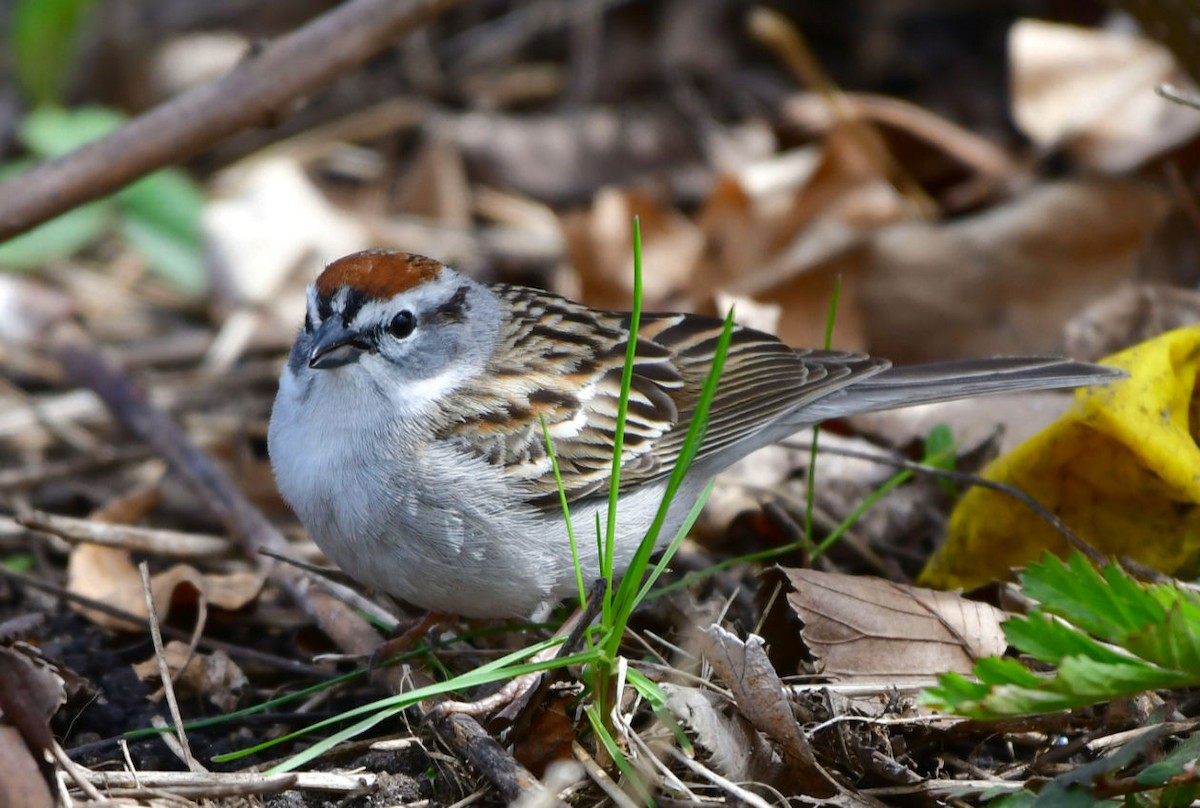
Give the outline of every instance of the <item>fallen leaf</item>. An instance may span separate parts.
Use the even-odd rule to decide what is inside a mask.
[[[1122,285],[1090,305],[1067,324],[1066,333],[1067,351],[1069,355],[1091,360],[1097,360],[1131,345],[1148,340],[1166,332],[1200,322],[1200,292],[1193,289],[1173,287],[1164,284],[1131,283]]]
[[[716,674],[732,690],[736,706],[752,725],[780,745],[780,750],[797,782],[817,796],[831,796],[836,790],[817,762],[811,746],[795,718],[783,692],[783,685],[768,657],[761,637],[750,635],[745,642],[714,623],[702,637],[704,655]]]
[[[1194,395],[1200,364],[1200,326],[1175,330],[1105,359],[1104,363],[1128,370],[1131,378],[1077,391],[1074,406],[1061,419],[984,470],[985,477],[1017,488],[1047,506],[1060,520],[1101,552],[1114,557],[1129,556],[1164,573],[1189,578],[1200,566],[1200,449],[1196,443]],[[1032,510],[1001,492],[976,486],[961,499],[951,516],[946,541],[928,562],[920,582],[940,588],[971,587],[1011,576],[1011,571],[1048,551],[1063,556],[1069,547],[1061,533]]]
[[[189,644],[179,641],[171,641],[163,649],[166,662],[177,696],[201,696],[227,713],[236,708],[242,691],[249,682],[240,668],[224,651],[218,650],[211,653],[190,652]],[[144,661],[133,665],[134,672],[140,678],[149,682],[159,681],[160,671],[157,657],[153,656]],[[150,696],[152,701],[158,701],[164,693],[161,689]]]
[[[580,300],[599,309],[629,310],[633,295],[633,259],[632,220],[638,217],[642,234],[643,298],[645,310],[671,309],[685,292],[694,277],[705,243],[700,229],[681,213],[646,192],[609,187],[599,191],[590,211],[568,215],[563,222],[568,255],[579,277]]]
[[[1128,180],[1077,180],[1039,185],[1005,205],[945,224],[903,223],[883,228],[869,239],[869,246],[849,265],[864,273],[855,289],[869,348],[899,363],[1003,354],[1062,352],[1061,325],[1092,301],[1131,277],[1139,250],[1169,210],[1169,201],[1162,191]],[[845,260],[832,266],[846,267]]]
[[[1009,63],[1011,67],[1013,117],[1019,127],[1044,150],[1062,148],[1086,167],[1114,174],[1128,171],[1154,157],[1200,134],[1200,118],[1194,110],[1159,97],[1153,89],[1162,82],[1194,90],[1167,48],[1127,31],[1091,29],[1036,20],[1020,20],[1011,27],[1009,37]]]
[[[89,544],[80,544],[73,549],[68,564],[68,591],[105,603],[141,618],[148,617],[140,574],[126,551]],[[255,573],[239,573],[205,575],[190,565],[179,564],[151,576],[151,588],[156,611],[160,620],[165,620],[173,603],[179,598],[201,598],[215,607],[231,610],[239,609],[254,599],[262,588],[263,578]],[[145,622],[135,623],[80,606],[76,610],[99,625],[121,631],[143,630]]]
[[[930,681],[935,675],[947,672],[970,673],[979,657],[1004,654],[1007,644],[1000,626],[1006,613],[987,604],[967,600],[958,594],[914,587],[875,578],[822,572],[808,569],[779,569],[790,587],[786,600],[802,623],[801,637],[816,661],[817,673],[838,682],[868,682],[897,686]]]
[[[26,656],[10,648],[0,647],[0,806],[44,806],[55,805],[50,789],[53,779],[53,766],[48,762],[55,742],[48,720],[66,700],[63,681],[45,666],[36,664]]]
[[[738,782],[774,782],[780,777],[779,766],[783,763],[772,747],[744,716],[736,712],[729,714],[723,707],[721,697],[710,690],[667,683],[660,685],[667,695],[666,707],[682,725],[690,729],[698,745],[708,752],[710,766],[721,775]]]

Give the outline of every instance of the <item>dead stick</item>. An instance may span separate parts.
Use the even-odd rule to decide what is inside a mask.
[[[256,51],[222,78],[172,99],[134,119],[106,137],[31,170],[0,185],[0,242],[79,205],[103,196],[152,171],[193,157],[221,140],[250,127],[270,125],[278,120],[298,98],[328,86],[335,79],[391,45],[459,0],[348,0],[302,27]]]
[[[459,754],[469,760],[499,791],[504,800],[510,804],[520,798],[528,798],[533,792],[546,801],[536,803],[542,805],[563,806],[562,802],[547,794],[543,785],[493,738],[471,717],[460,713],[437,715],[431,720],[440,737]]]

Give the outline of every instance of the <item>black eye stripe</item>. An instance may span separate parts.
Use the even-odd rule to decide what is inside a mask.
[[[352,288],[347,290],[344,305],[342,309],[341,315],[343,319],[343,324],[348,327],[355,318],[362,308],[366,301],[365,297],[362,293]]]

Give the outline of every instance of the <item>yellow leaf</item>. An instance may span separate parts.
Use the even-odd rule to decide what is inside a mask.
[[[1200,567],[1200,456],[1192,412],[1193,393],[1200,364],[1200,326],[1172,331],[1102,361],[1129,371],[1130,379],[1077,391],[1075,405],[1055,423],[985,469],[984,477],[1016,487],[1035,498],[1102,553],[1129,557],[1169,574],[1190,575]],[[951,517],[946,542],[929,561],[920,579],[922,586],[971,588],[997,578],[1008,578],[1010,568],[1022,566],[1047,550],[1063,556],[1069,548],[1060,533],[1024,505],[1004,493],[977,487],[965,494]]]

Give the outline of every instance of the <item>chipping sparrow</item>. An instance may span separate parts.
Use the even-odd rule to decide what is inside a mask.
[[[588,582],[599,576],[593,529],[597,513],[605,510],[629,314],[596,310],[549,293],[516,286],[480,284],[429,258],[372,249],[332,262],[308,290],[306,321],[283,371],[269,427],[269,452],[280,490],[318,545],[353,578],[426,609],[465,616],[520,617],[574,592],[576,580],[561,506],[539,419],[543,416],[555,448]],[[1055,358],[984,359],[894,368],[885,360],[849,353],[793,349],[768,334],[736,327],[703,442],[659,536],[669,541],[709,479],[742,457],[824,419],[901,406],[1012,391],[1080,386],[1120,378],[1117,370]],[[722,330],[721,320],[690,314],[644,314],[641,320],[625,438],[615,549],[616,570],[626,569],[660,503]]]

